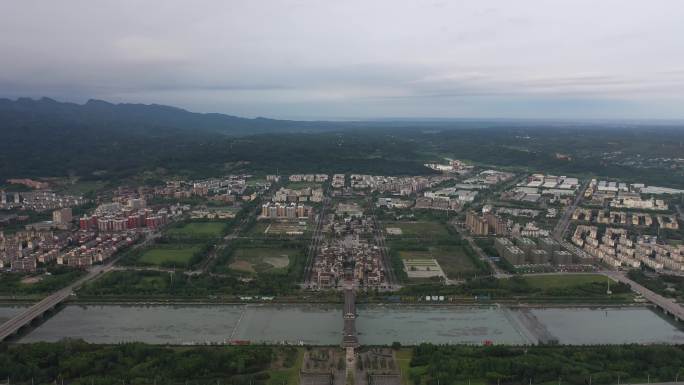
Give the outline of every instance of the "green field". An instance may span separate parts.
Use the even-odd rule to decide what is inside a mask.
[[[229,267],[234,270],[248,272],[253,272],[260,273],[264,272],[275,273],[285,273],[290,263],[291,257],[298,252],[296,249],[280,248],[273,248],[259,247],[257,248],[239,248],[234,251]]]
[[[265,231],[268,226],[269,226],[269,222],[264,220],[259,220],[247,231],[245,235],[247,236],[254,237],[262,237],[266,236]]]
[[[409,379],[407,374],[411,368],[410,364],[413,354],[413,349],[408,348],[404,348],[399,350],[395,353],[395,359],[402,375],[402,385],[410,385],[411,383]]]
[[[601,283],[605,284],[610,279],[600,274],[560,274],[558,275],[525,276],[524,279],[529,286],[533,288],[545,290],[572,287],[585,284],[596,283]]]
[[[258,184],[263,184],[267,183],[267,180],[264,178],[251,178],[246,181],[246,185],[252,187],[257,185]]]
[[[274,368],[268,371],[269,374],[268,385],[298,385],[300,382],[300,371],[303,363],[304,351],[302,348],[297,349],[296,358],[293,366],[288,368],[280,366],[281,367]]]
[[[195,254],[201,251],[201,246],[197,245],[157,245],[143,252],[138,259],[140,263],[160,266],[165,265],[170,265],[187,266]]]
[[[299,189],[310,188],[315,189],[320,188],[322,187],[322,183],[318,182],[308,182],[304,181],[298,182],[290,182],[288,181],[285,187],[289,189]]]
[[[443,224],[438,222],[417,221],[415,222],[388,222],[384,223],[384,228],[397,228],[401,229],[402,233],[401,235],[391,235],[384,233],[389,237],[399,237],[408,238],[412,237],[417,238],[423,238],[444,237],[449,235],[447,228]]]
[[[219,222],[191,222],[179,227],[174,227],[167,230],[166,234],[170,236],[189,237],[217,237],[221,235],[225,227],[225,223]]]
[[[68,177],[70,178],[59,178],[50,180],[53,189],[59,192],[68,194],[79,195],[83,195],[100,190],[106,187],[106,182],[102,181],[83,181],[76,178]]]
[[[250,238],[277,237],[282,238],[307,237],[311,230],[312,225],[305,220],[297,220],[289,222],[287,221],[281,221],[259,220],[254,223],[251,227],[243,231],[242,235]],[[301,231],[303,234],[287,234],[288,231]],[[305,222],[306,224],[300,226],[298,222]]]
[[[463,274],[471,273],[477,270],[477,266],[473,264],[472,260],[460,246],[433,246],[428,248],[430,251],[421,251],[399,250],[399,256],[403,259],[411,259],[432,258],[436,259],[440,266],[448,277],[453,279],[458,278]]]

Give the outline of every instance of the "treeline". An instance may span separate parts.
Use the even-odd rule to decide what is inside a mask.
[[[647,275],[643,270],[637,269],[633,269],[628,272],[628,278],[661,295],[672,298],[680,299],[684,298],[684,277],[680,276],[663,274],[653,275]]]
[[[12,177],[62,176],[73,173],[87,179],[117,180],[127,178],[147,170],[173,170],[174,174],[201,178],[243,171],[255,173],[348,172],[389,175],[418,175],[432,172],[422,165],[427,162],[440,161],[446,156],[499,166],[523,167],[529,170],[559,174],[597,175],[650,184],[680,187],[684,184],[684,171],[680,168],[653,167],[645,168],[633,161],[638,153],[642,159],[680,156],[684,135],[682,131],[663,128],[618,129],[594,128],[563,129],[543,127],[494,126],[443,124],[437,129],[426,123],[416,123],[411,125],[389,124],[364,130],[361,124],[337,124],[335,132],[279,132],[239,137],[227,137],[212,131],[204,131],[132,126],[119,130],[109,128],[104,130],[79,124],[49,127],[34,122],[0,143],[0,180]],[[604,159],[603,153],[619,153],[619,158]],[[569,155],[571,159],[559,159],[556,154]],[[247,129],[241,135],[251,135]],[[122,152],[136,156],[121,156]],[[79,157],[68,157],[77,152]]]
[[[505,346],[475,347],[422,344],[414,349],[408,376],[413,384],[437,385],[464,384],[471,380],[475,382],[483,381],[489,384],[537,384],[552,383],[575,384],[607,384],[645,382],[648,378],[652,382],[669,382],[684,376],[684,347],[656,345],[587,346],[561,347],[535,346],[519,347]]]
[[[515,273],[516,269],[509,261],[501,257],[496,249],[494,245],[494,239],[490,238],[476,238],[475,241],[476,245],[481,248],[486,255],[490,257],[497,257],[496,264],[505,271],[511,273]]]
[[[260,279],[246,278],[237,274],[222,275],[212,274],[189,275],[181,273],[169,273],[154,271],[114,271],[107,273],[97,280],[87,284],[78,291],[79,297],[87,300],[88,297],[133,298],[164,298],[185,299],[219,297],[242,295],[287,296],[298,290],[297,283],[286,275],[280,274],[271,274],[263,275]]]
[[[575,298],[607,297],[605,284],[601,282],[586,282],[566,287],[544,288],[531,285],[524,277],[517,276],[505,279],[499,279],[491,277],[485,277],[469,279],[463,285],[449,285],[427,284],[405,286],[399,291],[399,295],[415,295],[419,296],[428,295],[458,295],[484,297],[495,299],[504,299],[520,297],[531,298],[552,297],[568,299]],[[620,294],[626,294],[631,292],[630,287],[623,283],[616,283],[610,286],[614,298],[618,298]]]
[[[79,269],[63,266],[52,266],[45,270],[48,274],[37,274],[32,276],[18,273],[0,273],[0,294],[7,295],[34,295],[50,293],[65,287],[83,275],[84,271]]]
[[[74,173],[84,180],[122,180],[149,170],[173,170],[174,175],[184,175],[195,178],[223,175],[227,172],[275,173],[286,174],[302,172],[353,172],[388,175],[410,174],[415,176],[432,172],[422,165],[429,157],[417,151],[410,138],[399,138],[384,132],[346,131],[342,133],[272,134],[233,138],[213,133],[168,130],[122,133],[111,131],[95,133],[86,130],[72,131],[60,127],[49,133],[38,130],[25,130],[18,134],[16,140],[0,141],[0,180],[13,177],[30,177],[61,176]],[[78,153],[78,157],[68,157],[67,154]],[[122,152],[136,156],[121,156]]]
[[[65,340],[57,343],[47,343],[0,345],[0,378],[7,379],[13,384],[47,384],[62,383],[72,385],[173,384],[199,384],[216,383],[220,380],[224,384],[265,384],[269,377],[268,370],[276,352],[274,348],[261,346],[201,347],[189,347],[177,348],[134,343],[118,345],[92,345],[79,340]]]
[[[594,174],[653,184],[684,186],[683,168],[653,167],[646,169],[633,160],[638,153],[642,159],[681,157],[684,134],[680,127],[614,126],[608,124],[578,125],[543,122],[496,121],[388,122],[302,122],[261,119],[244,119],[217,114],[195,114],[166,106],[114,105],[97,101],[81,106],[44,99],[36,101],[24,100],[14,101],[0,100],[0,129],[4,140],[0,141],[0,178],[59,176],[74,174],[86,179],[119,180],[151,170],[173,170],[174,174],[200,178],[245,170],[258,173],[333,172],[350,172],[391,175],[431,173],[423,163],[454,157],[492,165],[524,167],[531,170],[562,174]],[[615,155],[607,160],[603,155],[608,153]],[[570,159],[555,155],[569,155]]]
[[[684,131],[677,127],[645,127],[620,128],[603,126],[551,127],[543,125],[517,125],[513,123],[502,123],[476,129],[468,128],[460,130],[445,130],[428,135],[416,136],[416,145],[434,153],[453,154],[460,159],[466,159],[488,164],[503,166],[522,166],[531,170],[559,174],[589,174],[622,179],[626,181],[658,185],[662,184],[684,187],[684,169],[642,168],[630,163],[638,154],[640,159],[657,158],[678,158],[682,152],[682,143],[684,143]],[[609,160],[603,159],[602,154],[613,153],[616,157]],[[559,159],[556,154],[570,155],[571,160]]]

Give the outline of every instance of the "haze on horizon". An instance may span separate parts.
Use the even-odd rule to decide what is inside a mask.
[[[467,118],[684,119],[684,2],[673,0],[651,2],[616,0],[557,0],[411,1],[407,0],[347,1],[288,0],[276,1],[195,1],[71,0],[53,1],[24,0],[0,2],[0,97],[47,97],[79,103],[91,98],[120,102],[168,104],[196,111],[279,118],[334,119],[398,117],[415,118]]]

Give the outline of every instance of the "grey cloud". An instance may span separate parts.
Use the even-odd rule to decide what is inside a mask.
[[[684,6],[679,0],[661,0],[657,8],[645,2],[617,0],[562,0],[551,2],[494,0],[425,2],[417,0],[394,0],[326,2],[315,0],[226,1],[202,0],[190,3],[181,0],[149,1],[122,0],[45,2],[37,0],[0,2],[0,96],[46,96],[79,102],[92,97],[122,101],[170,104],[202,111],[215,111],[248,116],[298,117],[473,116],[559,117],[575,115],[579,109],[593,117],[619,117],[637,114],[641,117],[683,118],[684,111],[673,106],[684,104],[684,24],[680,21]]]

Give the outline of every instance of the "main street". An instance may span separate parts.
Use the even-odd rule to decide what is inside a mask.
[[[327,213],[331,203],[331,199],[328,196],[324,197],[322,206],[317,218],[310,245],[308,249],[306,263],[304,271],[304,287],[311,287],[313,279],[312,275],[314,262],[317,252],[323,239],[322,231]]]
[[[564,237],[564,235],[568,228],[570,219],[572,215],[581,202],[588,187],[590,183],[586,182],[579,191],[575,197],[575,199],[571,205],[569,205],[556,225],[553,232],[553,237],[555,240],[560,242]]]
[[[387,247],[385,241],[385,236],[382,227],[375,214],[374,202],[370,201],[369,203],[371,208],[371,216],[373,221],[374,235],[373,233],[375,244],[379,249],[381,261],[383,265],[383,268],[386,273],[387,285],[390,290],[395,290],[399,288],[398,281],[391,262],[391,257],[387,252]]]

